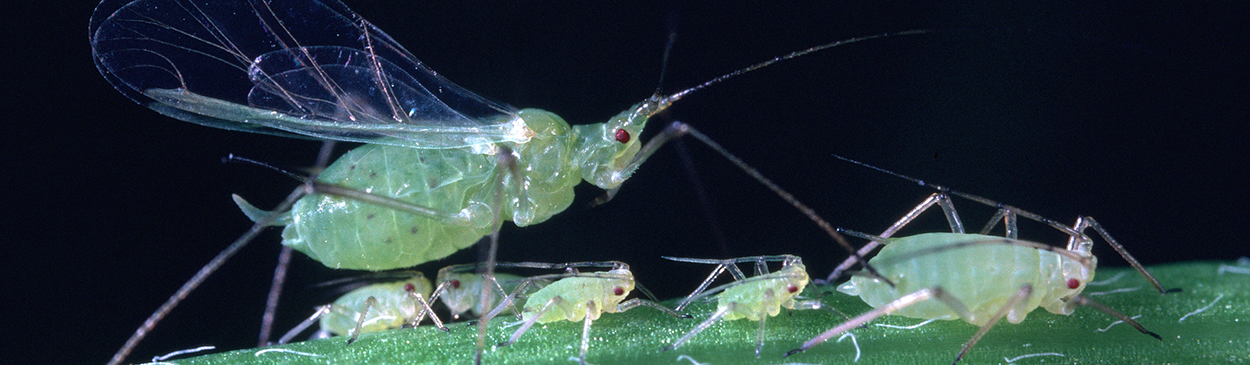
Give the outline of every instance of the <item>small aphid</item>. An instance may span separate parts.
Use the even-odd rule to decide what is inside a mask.
[[[427,299],[433,290],[430,281],[419,272],[415,272],[408,279],[394,282],[371,284],[355,289],[336,299],[334,303],[319,307],[315,313],[280,339],[278,343],[286,343],[316,321],[320,322],[320,331],[334,335],[350,335],[349,343],[354,342],[361,334],[399,328],[408,325],[417,326],[427,315],[440,329],[447,330],[431,310]]]
[[[463,264],[445,267],[439,271],[436,280],[439,284],[431,295],[430,301],[438,299],[446,306],[453,320],[457,320],[463,314],[470,311],[474,317],[480,317],[491,310],[479,300],[483,285],[491,285],[495,294],[492,303],[499,303],[524,282],[525,278],[517,275],[495,272],[493,279],[472,271],[481,265],[475,264]],[[512,299],[512,309],[524,306],[526,298],[525,293],[520,293]],[[535,281],[527,285],[527,290],[538,290],[547,285],[547,281]]]
[[[695,300],[715,294],[718,302],[717,311],[671,345],[664,347],[662,351],[672,350],[678,348],[699,333],[721,320],[733,320],[745,318],[760,323],[757,333],[755,353],[758,359],[762,348],[765,320],[780,313],[781,308],[794,309],[815,309],[823,307],[819,299],[799,301],[795,299],[809,283],[810,279],[800,258],[792,255],[780,255],[778,256],[758,256],[719,260],[667,257],[663,258],[675,261],[708,264],[714,264],[718,266],[701,285],[675,308],[679,312]],[[707,288],[719,275],[728,270],[736,281],[708,290]],[[756,271],[753,277],[746,277],[736,265],[740,263],[755,263]],[[782,261],[782,267],[775,272],[768,272],[767,263],[770,261]]]
[[[568,274],[546,275],[527,279],[486,317],[491,317],[511,305],[511,301],[532,282],[557,279],[531,295],[522,310],[523,322],[508,340],[498,345],[505,346],[514,343],[535,323],[547,323],[559,321],[584,321],[583,330],[578,359],[584,365],[588,349],[591,323],[605,313],[618,313],[640,306],[648,306],[678,318],[689,317],[653,301],[637,298],[624,300],[634,290],[636,283],[628,265],[618,261],[556,264],[548,263],[502,263],[498,266],[570,270]],[[612,267],[610,271],[602,272],[580,273],[575,270],[579,267]]]
[[[1070,315],[1077,306],[1090,306],[1129,324],[1145,334],[1162,339],[1127,316],[1079,294],[1093,278],[1097,260],[1092,254],[1093,240],[1083,232],[1092,228],[1162,293],[1178,291],[1165,289],[1092,218],[1082,217],[1071,227],[1019,209],[976,196],[962,193],[861,163],[842,159],[910,180],[938,190],[879,236],[839,229],[843,233],[872,241],[859,252],[865,255],[880,244],[886,245],[869,262],[882,277],[855,276],[837,290],[858,296],[875,309],[822,333],[786,355],[798,353],[883,315],[892,314],[921,319],[961,319],[981,328],[966,344],[953,360],[957,363],[984,334],[1005,316],[1012,323],[1020,323],[1031,310],[1041,307],[1055,314]],[[948,195],[959,196],[998,208],[998,212],[978,235],[965,233]],[[1017,215],[1049,225],[1071,235],[1066,249],[1017,239]],[[934,204],[941,206],[954,233],[930,233],[894,238],[889,237]],[[1004,222],[1007,237],[986,236],[1000,217]],[[829,278],[835,278],[851,264],[844,263]]]

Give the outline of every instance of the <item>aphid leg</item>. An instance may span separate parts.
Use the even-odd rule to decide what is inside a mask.
[[[976,323],[979,319],[972,314],[960,300],[948,294],[940,287],[934,287],[909,294],[833,328],[804,343],[800,348],[788,352],[783,356],[788,356],[808,349],[831,338],[879,317],[923,301],[931,299],[936,299],[944,303],[956,313],[962,319],[970,323]],[[992,316],[985,321],[976,334],[966,342],[952,363],[956,363],[999,321],[1031,296],[1033,289],[1031,285],[1025,284]]]
[[[366,321],[368,312],[369,309],[377,306],[379,301],[374,297],[370,296],[366,300],[360,311],[359,310],[355,328],[351,331],[351,335],[346,344],[350,344],[356,341],[360,336],[363,326]]]
[[[433,311],[430,304],[433,300],[432,295],[430,301],[426,301],[421,294],[414,291],[408,292],[414,306],[420,306],[419,312],[412,320],[411,325],[415,327],[422,321],[427,313],[434,324],[439,329],[449,333],[451,331],[444,326],[442,322]]]
[[[436,286],[429,299],[430,303],[436,302],[441,296],[446,294],[448,287],[455,286],[449,281],[443,281]],[[453,314],[453,321],[459,319],[459,314]]]
[[[262,316],[262,325],[260,333],[258,346],[265,346],[269,345],[269,339],[272,333],[272,327],[276,314],[278,304],[286,277],[286,274],[293,256],[293,250],[291,246],[281,245],[282,246],[275,269],[270,291],[267,298],[265,310]]]
[[[880,317],[917,303],[931,299],[937,299],[946,304],[959,316],[965,320],[969,320],[974,317],[962,302],[947,293],[939,286],[921,290],[905,295],[894,301],[878,307],[839,325],[803,343],[801,347],[787,352],[784,356],[788,356],[805,351],[827,340]]]
[[[1078,218],[1072,229],[1083,233],[1085,229],[1092,228],[1114,249],[1132,266],[1144,277],[1162,294],[1181,292],[1181,288],[1166,289],[1133,257],[1114,239],[1110,235],[1106,230],[1091,217],[1083,216]],[[1080,246],[1076,236],[1071,236],[1068,249],[1074,250]]]
[[[787,307],[796,310],[803,310],[824,309],[841,317],[845,320],[851,319],[852,317],[832,307],[824,305],[824,302],[819,299],[812,299],[808,300],[793,300],[793,303]],[[829,294],[827,292],[823,294]]]
[[[310,184],[304,184],[297,188],[285,199],[279,204],[274,213],[265,215],[255,222],[249,230],[237,239],[204,266],[153,313],[143,323],[131,336],[123,346],[110,358],[109,365],[116,365],[122,363],[129,354],[148,333],[184,299],[218,269],[230,258],[254,239],[274,222],[281,218],[282,212],[290,210],[297,200],[306,195],[312,193],[313,189]]]
[[[521,327],[512,334],[507,341],[497,344],[500,346],[506,346],[516,342],[519,337],[524,333],[542,317],[547,312],[563,300],[561,296],[556,296],[551,299],[538,311],[529,319],[522,323]]]
[[[1075,295],[1070,300],[1079,305],[1092,307],[1124,322],[1135,328],[1142,333],[1153,337],[1157,339],[1162,340],[1161,336],[1150,331],[1130,317],[1113,309],[1106,305],[1081,295]]]
[[[904,226],[914,220],[922,213],[936,204],[941,207],[953,233],[964,233],[964,227],[949,197],[943,193],[934,193],[923,201],[881,233],[878,237],[886,238],[890,237]],[[833,272],[826,278],[826,282],[832,282],[837,279],[859,260],[854,257],[850,257],[837,266]],[[867,255],[886,242],[870,239],[869,243],[859,249],[857,253],[861,257]]]
[[[765,305],[759,305],[759,323],[757,333],[757,338],[755,352],[755,357],[758,359],[762,350],[764,337],[765,323],[768,316],[768,311],[769,307]],[[770,288],[765,290],[763,295],[762,302],[765,303],[772,303],[774,300],[775,294],[774,290]]]
[[[711,316],[709,318],[702,322],[672,344],[661,348],[661,351],[675,350],[699,333],[708,328],[730,312],[736,310],[737,303],[729,303],[729,304],[718,310]]]
[[[717,264],[717,268],[689,295],[678,304],[675,310],[680,311],[690,304],[696,296],[704,292],[719,275],[727,270],[733,275],[736,281],[746,280],[745,275],[738,269],[733,259],[726,260],[696,259],[672,257],[661,257],[669,260],[683,262]]]
[[[635,298],[619,303],[616,312],[622,312],[640,306],[644,306],[653,308],[677,318],[690,318],[690,315],[681,313],[677,311],[664,306],[656,302],[639,298]]]
[[[511,149],[506,147],[500,147],[497,153],[497,166],[507,169],[509,173],[505,175],[498,167],[494,192],[494,201],[492,205],[492,225],[493,229],[490,235],[490,244],[487,250],[484,261],[484,277],[494,281],[494,274],[499,237],[499,229],[501,225],[501,212],[503,204],[503,193],[506,177],[511,177],[514,182],[522,181],[519,174],[516,164],[517,157]],[[475,365],[480,365],[487,334],[488,324],[493,317],[489,314],[479,319],[478,332],[474,357]],[[484,285],[481,290],[478,303],[482,306],[487,308],[491,307],[493,300],[489,286]],[[525,200],[524,191],[518,183],[518,197]]]
[[[493,309],[487,314],[482,317],[492,318],[500,313],[504,308],[511,308],[518,317],[522,316],[517,311],[515,304],[516,298],[520,296],[528,287],[528,286],[535,281],[527,280],[520,285],[511,293],[504,296],[500,304]],[[501,292],[502,288],[500,288]]]
[[[267,298],[265,310],[262,316],[262,324],[259,336],[258,346],[267,346],[272,333],[272,328],[286,276],[293,254],[293,249],[289,246],[283,244],[281,250],[271,283],[271,288]],[[315,179],[329,163],[333,153],[335,141],[323,141],[309,179]]]
[[[586,304],[586,310],[583,327],[582,338],[580,344],[578,360],[579,364],[586,365],[586,356],[588,351],[591,325],[593,321],[593,316],[596,312],[595,301],[588,301]]]
[[[497,291],[498,295],[502,298],[507,296],[510,294],[505,291],[496,278],[484,278],[483,279],[488,281]],[[516,305],[508,305],[507,308],[510,308],[516,318],[521,319],[522,315],[519,309]],[[518,286],[518,288],[523,289],[528,285],[533,283],[532,281],[528,281],[523,284],[525,286]],[[480,311],[485,313],[486,304],[488,303],[480,303],[479,306],[484,309]],[[524,291],[521,291],[517,296],[523,296]]]
[[[333,306],[332,304],[318,306],[314,314],[309,317],[283,335],[277,342],[279,344],[284,344],[288,342],[298,335],[306,330],[318,321],[323,316],[329,312]]]
[[[966,342],[952,363],[952,365],[959,362],[976,343],[998,322],[1019,304],[1024,302],[1032,293],[1033,287],[1028,284],[1024,284],[1016,294],[997,312],[983,325],[981,326],[976,334]]]

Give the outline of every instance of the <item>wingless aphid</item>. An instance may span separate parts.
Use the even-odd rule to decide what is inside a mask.
[[[406,279],[392,282],[369,284],[352,290],[336,299],[334,303],[322,306],[309,318],[281,338],[278,343],[287,342],[314,322],[319,321],[320,331],[335,335],[350,335],[349,343],[355,341],[361,334],[397,328],[407,325],[415,326],[428,316],[439,328],[446,329],[430,308],[431,296],[433,288],[429,280],[419,272],[414,272]]]
[[[1091,217],[1081,217],[1070,227],[1025,211],[980,197],[963,193],[843,158],[848,161],[904,178],[937,191],[879,236],[844,230],[839,231],[871,241],[860,254],[866,254],[879,245],[885,245],[869,262],[892,286],[877,277],[857,276],[837,288],[842,292],[859,297],[875,309],[822,333],[786,355],[801,352],[883,315],[892,314],[921,319],[963,320],[980,328],[955,356],[954,363],[958,362],[993,325],[1005,316],[1010,323],[1022,322],[1028,313],[1040,306],[1055,314],[1071,315],[1077,306],[1090,306],[1133,326],[1142,333],[1162,339],[1131,318],[1080,294],[1094,276],[1097,259],[1092,254],[1093,240],[1083,232],[1092,228],[1162,294],[1178,291],[1165,289]],[[959,196],[997,208],[997,212],[979,234],[966,234],[948,195]],[[889,237],[935,203],[942,207],[953,233],[931,233],[895,238]],[[1017,239],[1016,219],[1020,216],[1043,223],[1070,235],[1066,249]],[[988,235],[1000,218],[1004,221],[1006,237],[997,237]],[[853,263],[847,261],[829,277],[834,279]]]
[[[270,215],[239,200],[239,204],[258,224],[206,265],[162,306],[132,336],[110,362],[119,364],[139,340],[186,295],[267,225],[284,225],[283,242],[332,268],[382,270],[409,267],[441,258],[473,244],[508,220],[521,227],[542,222],[571,205],[574,187],[583,179],[612,193],[665,141],[682,134],[701,136],[684,124],[675,123],[644,146],[638,138],[649,118],[688,94],[731,77],[809,53],[862,40],[921,33],[925,31],[889,33],[834,42],[781,56],[725,75],[672,95],[656,94],[602,123],[571,126],[557,115],[539,109],[516,109],[488,100],[459,87],[426,67],[392,38],[336,0],[240,0],[201,2],[182,0],[108,1],[97,6],[89,27],[93,57],[100,72],[126,97],[172,118],[212,127],[290,137],[367,143],[343,155],[312,181],[295,191]]]
[[[781,308],[794,309],[817,309],[822,307],[822,302],[818,299],[806,300],[795,300],[810,280],[800,257],[790,255],[760,256],[718,260],[668,257],[663,258],[675,261],[718,265],[717,267],[697,289],[679,303],[675,310],[680,311],[693,302],[716,294],[717,309],[713,314],[663,350],[677,349],[696,335],[721,320],[729,320],[746,319],[759,322],[759,328],[757,332],[755,354],[758,359],[762,348],[766,318],[779,315]],[[724,271],[729,271],[736,281],[709,290],[707,287]],[[740,263],[755,263],[755,276],[748,277],[736,266]],[[770,261],[782,261],[782,266],[777,271],[769,272],[766,263]]]
[[[547,323],[559,321],[583,321],[583,331],[577,360],[584,365],[589,345],[591,323],[605,313],[620,313],[639,306],[651,307],[678,318],[687,316],[653,301],[637,298],[624,300],[638,286],[628,265],[618,261],[603,262],[585,262],[560,264],[544,263],[523,263],[499,264],[504,266],[570,270],[569,274],[547,275],[527,279],[486,318],[512,305],[512,299],[525,290],[529,283],[556,280],[530,295],[522,311],[523,318],[518,329],[507,340],[499,345],[504,346],[514,343],[536,323]],[[610,267],[610,271],[583,273],[577,272],[577,267]]]
[[[471,312],[474,317],[481,317],[492,309],[478,299],[484,285],[489,286],[488,290],[492,291],[497,295],[491,303],[501,303],[504,298],[513,293],[525,282],[525,292],[517,292],[510,301],[514,307],[523,307],[530,290],[538,290],[546,286],[549,282],[538,280],[525,281],[524,277],[513,274],[495,272],[493,278],[489,278],[482,274],[474,271],[480,265],[474,264],[451,265],[440,270],[436,279],[438,285],[434,290],[431,301],[437,298],[446,306],[452,319],[457,319],[466,312]]]

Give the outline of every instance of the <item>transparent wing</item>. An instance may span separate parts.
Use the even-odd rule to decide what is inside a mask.
[[[522,142],[527,139],[525,127],[512,109],[485,99],[448,81],[425,66],[390,37],[336,0],[163,0],[105,1],[96,8],[89,29],[94,58],[100,72],[124,95],[163,114],[190,122],[218,128],[296,137],[390,144],[419,148],[449,148],[507,141]]]

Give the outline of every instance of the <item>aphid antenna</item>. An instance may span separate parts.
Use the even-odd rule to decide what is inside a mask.
[[[753,256],[727,259],[715,259],[689,258],[665,256],[661,256],[662,258],[674,261],[681,262],[708,264],[730,264],[763,262],[778,262],[801,263],[801,259],[795,255],[785,255]]]
[[[866,262],[856,249],[852,247],[812,210],[753,168],[695,129],[681,122],[675,122],[655,136],[640,149],[622,171],[623,175],[629,175],[661,146],[674,137],[690,134],[738,166],[749,175],[765,185],[814,221],[869,271],[880,277],[879,273]],[[673,103],[694,92],[737,76],[766,67],[778,62],[787,60],[835,47],[868,40],[897,36],[927,34],[930,30],[907,30],[909,31],[890,32],[841,40],[800,50],[733,71],[679,92],[666,96],[659,93],[654,94],[638,106],[633,114],[652,116],[668,108]],[[591,203],[591,207],[609,202],[620,190],[623,184],[611,189]],[[884,280],[890,287],[895,286],[890,280]]]
[[[550,269],[555,270],[560,269],[584,267],[611,267],[614,269],[629,269],[628,264],[620,261],[584,261],[580,262],[558,263],[528,262],[503,262],[497,263],[497,266],[543,269]]]
[[[658,92],[649,97],[634,111],[634,115],[645,115],[649,118],[665,110],[675,102],[692,93],[735,77],[744,74],[767,67],[775,63],[807,55],[816,52],[836,47],[869,40],[898,36],[928,34],[931,30],[907,30],[909,31],[890,32],[860,37],[845,39],[824,44],[789,53],[727,73],[695,86],[666,96]],[[683,124],[679,131],[673,125],[663,130],[650,141],[644,145],[641,149],[626,166],[634,166],[623,170],[622,174],[632,174],[632,170],[641,164],[661,146],[671,139],[686,134],[686,129],[694,130]],[[613,199],[620,189],[619,185],[590,203],[591,207],[603,204]],[[711,144],[723,155],[729,155],[722,147],[703,136],[700,141]],[[670,33],[670,49],[676,37],[675,33]],[[667,63],[668,52],[666,48],[663,63]],[[738,164],[743,165],[736,157],[729,157]],[[664,70],[660,73],[662,82]]]
[[[1092,268],[1094,263],[1091,256],[1084,255],[1062,248],[1036,242],[1017,239],[1003,238],[988,238],[978,240],[966,241],[942,246],[926,248],[912,251],[899,255],[882,259],[881,264],[887,265],[910,260],[920,257],[948,251],[963,249],[973,247],[992,245],[1002,245],[1021,246],[1051,252],[1068,258],[1075,261],[1088,268]],[[889,238],[884,238],[888,242]]]
[[[600,271],[601,272],[580,272],[568,273],[550,274],[527,277],[521,281],[525,283],[529,283],[543,281],[552,281],[572,277],[577,277],[600,278],[607,279],[628,280],[629,276]]]
[[[906,180],[931,189],[937,192],[957,196],[995,208],[999,210],[980,232],[982,234],[988,234],[998,223],[1000,219],[1013,221],[1017,218],[1010,215],[1021,216],[1045,224],[1074,237],[1085,237],[1086,235],[1071,228],[1061,223],[1018,208],[976,195],[954,190],[942,185],[934,184],[909,176],[869,164],[834,154],[835,158]],[[1013,231],[1007,234],[1014,235]]]
[[[439,274],[450,273],[465,273],[479,271],[483,265],[479,262],[475,262],[471,263],[451,265],[444,267],[439,270]],[[487,236],[482,239],[489,239]],[[496,263],[497,267],[500,263]]]
[[[675,93],[663,98],[663,104],[667,105],[680,99],[685,96],[709,86],[714,85],[734,77],[766,67],[778,62],[800,57],[809,54],[827,49],[859,42],[869,40],[898,36],[926,34],[932,32],[929,30],[906,30],[908,31],[891,32],[846,39],[828,43],[785,54],[753,65],[742,68],[720,76],[698,85],[679,92]]]
[[[997,225],[1000,218],[1005,222],[1006,236],[1011,239],[1016,238],[1016,232],[1012,229],[1018,216],[1042,223],[1058,230],[1070,236],[1069,246],[1065,253],[1072,250],[1085,251],[1088,255],[1089,245],[1082,248],[1077,245],[1080,241],[1092,245],[1091,238],[1082,231],[1086,228],[1092,228],[1131,266],[1150,282],[1160,294],[1182,292],[1181,288],[1166,289],[1121,245],[1091,217],[1085,216],[1078,217],[1077,222],[1074,226],[1070,227],[1059,222],[1024,210],[983,197],[954,190],[941,185],[928,183],[923,180],[898,173],[876,166],[834,154],[832,156],[841,160],[913,182],[919,185],[933,189],[938,193],[957,196],[989,206],[997,208],[997,212],[980,232],[980,234],[987,234]],[[1055,252],[1053,246],[1042,245]],[[955,215],[951,213],[949,220]],[[834,275],[830,275],[831,281]]]
[[[660,69],[660,73],[657,81],[657,85],[653,95],[661,95],[664,80],[667,73],[667,67],[671,53],[677,39],[677,31],[669,31],[662,57],[662,61]]]
[[[425,275],[421,272],[416,270],[406,269],[400,270],[394,270],[378,272],[373,272],[325,281],[311,285],[311,287],[320,288],[363,282],[402,279],[410,278],[416,275]]]
[[[227,156],[222,158],[222,163],[236,163],[249,164],[267,169],[289,177],[302,183],[306,183],[311,180],[311,177],[293,172],[289,169],[276,166],[276,165],[241,156],[237,156],[233,154],[228,154]]]

